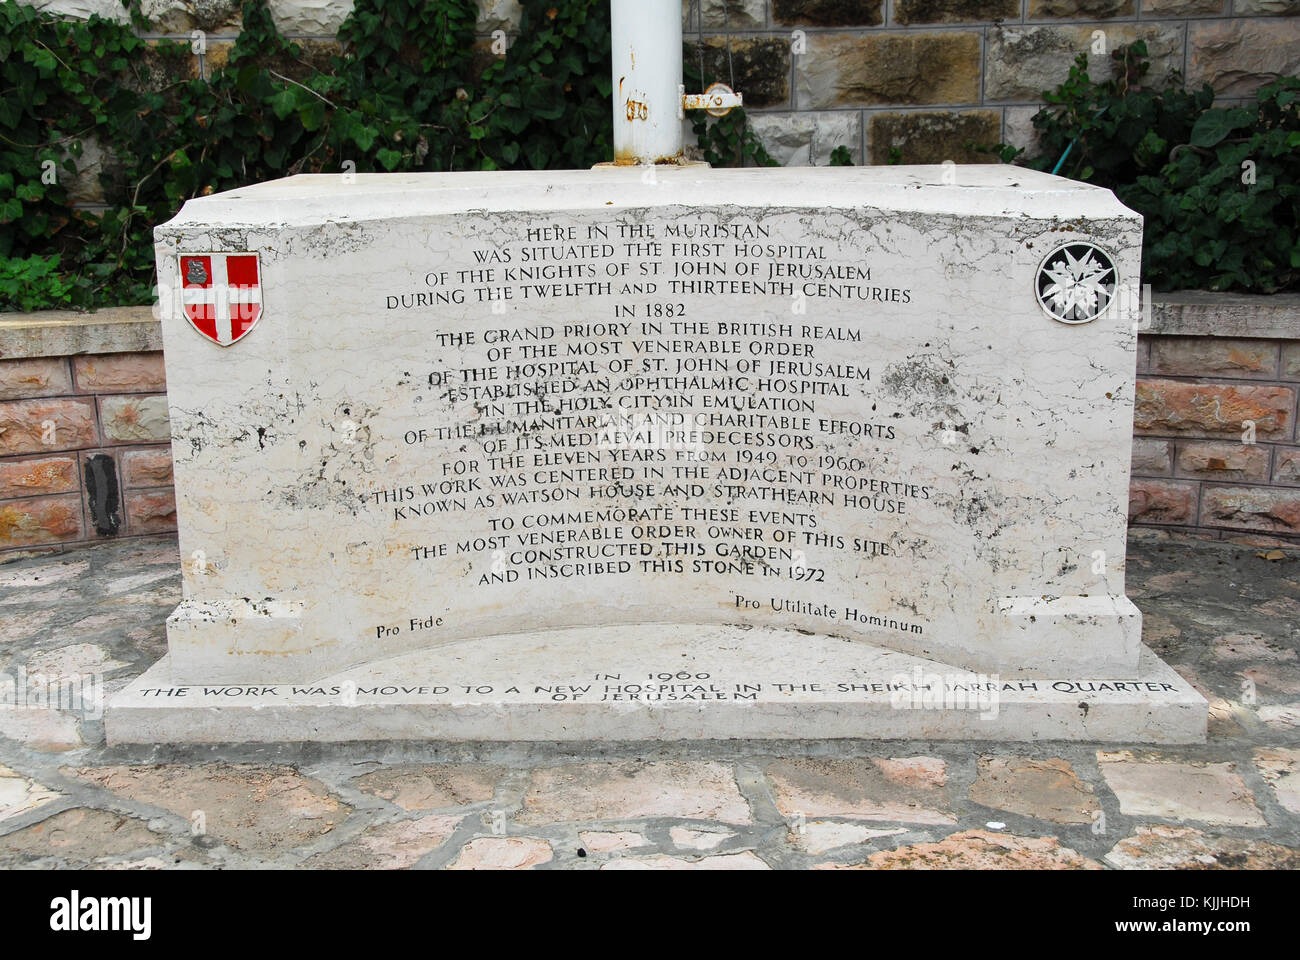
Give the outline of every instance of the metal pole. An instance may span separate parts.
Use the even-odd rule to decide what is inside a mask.
[[[615,164],[677,162],[683,149],[680,114],[682,99],[682,0],[611,0],[613,110]]]

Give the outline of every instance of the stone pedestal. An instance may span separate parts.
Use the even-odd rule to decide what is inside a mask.
[[[1205,702],[1140,646],[1141,616],[1123,592],[1141,221],[1106,191],[1014,167],[959,167],[953,184],[940,168],[713,170],[699,167],[523,173],[297,177],[191,201],[157,236],[185,598],[168,623],[169,656],[109,708],[110,739],[341,739],[354,727],[373,736],[507,739],[882,736],[1194,739],[1203,735]],[[1004,719],[983,730],[963,711],[901,711],[874,690],[893,669],[993,677],[1008,700]],[[685,669],[723,685],[725,697],[683,703],[553,698],[545,688],[652,682]],[[399,689],[396,699],[342,703],[349,686]],[[1091,702],[1069,683],[1123,683]],[[269,690],[265,702],[217,689]],[[823,684],[803,697],[779,685]]]

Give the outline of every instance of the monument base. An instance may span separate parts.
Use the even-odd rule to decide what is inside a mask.
[[[356,667],[309,684],[173,684],[169,657],[156,664],[108,703],[104,721],[109,744],[386,741],[585,741],[823,739],[1063,740],[1144,743],[1196,743],[1205,741],[1208,704],[1188,683],[1144,646],[1137,671],[1124,675],[1018,679],[981,674],[855,641],[774,629],[651,624],[632,627],[579,629],[493,637],[453,643]]]

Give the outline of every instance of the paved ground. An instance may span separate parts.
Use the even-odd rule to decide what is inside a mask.
[[[1157,748],[1040,743],[725,743],[597,748],[393,745],[106,749],[99,720],[50,709],[0,709],[0,866],[121,868],[318,867],[763,868],[981,866],[1095,868],[1300,866],[1300,551],[1145,533],[1130,542],[1130,594],[1145,612],[1146,641],[1212,700],[1210,739],[1206,746]],[[175,540],[160,537],[0,564],[0,672],[29,678],[98,675],[111,695],[164,653],[164,618],[180,597]]]

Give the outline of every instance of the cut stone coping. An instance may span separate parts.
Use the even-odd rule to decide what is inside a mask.
[[[1153,295],[1150,327],[1140,326],[1138,333],[1148,335],[1195,336],[1295,340],[1300,339],[1300,294],[1259,295],[1197,291],[1179,291]]]
[[[107,308],[91,312],[58,310],[0,314],[0,359],[13,359],[113,353],[158,351],[162,349],[161,326],[151,305]]]

